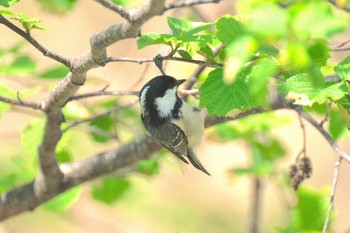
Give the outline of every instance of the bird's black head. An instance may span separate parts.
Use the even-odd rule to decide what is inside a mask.
[[[181,99],[177,96],[176,91],[179,85],[180,85],[186,80],[177,80],[171,76],[161,75],[163,76],[158,76],[152,79],[147,83],[143,87],[140,92],[139,96],[142,113],[143,118],[149,117],[152,122],[160,121],[164,118],[173,117],[177,118],[178,111],[182,104]]]
[[[170,76],[164,75],[160,75],[162,76],[158,76],[152,79],[144,85],[140,92],[139,98],[140,97],[141,98],[142,93],[145,88],[149,87],[148,89],[151,91],[146,91],[149,93],[155,98],[164,96],[165,92],[169,89],[171,89],[180,85],[187,80],[178,80]]]

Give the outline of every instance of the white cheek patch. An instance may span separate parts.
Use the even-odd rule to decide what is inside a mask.
[[[146,109],[145,103],[146,99],[146,95],[149,88],[149,86],[147,87],[142,91],[140,95],[140,99],[141,111],[143,115],[147,114]]]
[[[159,117],[167,117],[171,115],[172,110],[173,110],[177,99],[176,98],[176,94],[177,88],[175,85],[175,87],[166,91],[164,96],[163,97],[159,97],[155,99],[155,105],[157,109]]]

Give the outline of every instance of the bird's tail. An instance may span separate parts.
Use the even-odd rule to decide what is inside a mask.
[[[188,158],[192,165],[196,168],[200,170],[210,176],[211,175],[205,168],[201,163],[194,152],[192,148],[189,148],[188,151]]]

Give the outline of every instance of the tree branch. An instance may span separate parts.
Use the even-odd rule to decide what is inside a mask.
[[[305,119],[319,131],[327,141],[336,153],[336,154],[344,159],[348,162],[350,162],[350,155],[345,152],[341,150],[332,138],[330,134],[321,127],[312,116],[307,113],[299,108],[300,107],[296,107],[292,108],[294,109]]]
[[[42,110],[41,105],[40,103],[33,102],[21,100],[22,99],[14,99],[1,96],[0,97],[0,102],[8,103],[8,104],[20,106],[25,107],[31,108],[37,110],[37,109]]]
[[[35,180],[31,182],[6,193],[3,193],[0,197],[0,221],[4,220],[11,217],[27,211],[32,211],[37,207],[49,200],[69,189],[85,182],[101,176],[132,165],[141,160],[150,158],[154,153],[159,151],[162,147],[150,135],[146,134],[140,136],[133,142],[123,145],[116,149],[95,155],[81,161],[60,165],[60,169],[64,177],[56,187],[60,187],[52,192],[44,193],[47,195],[42,195],[42,190],[48,190],[47,182],[43,180],[42,176],[38,176]],[[212,119],[208,119],[207,127],[224,122],[232,118],[222,118],[212,117]],[[233,119],[238,119],[247,115],[246,113],[237,116]],[[255,114],[252,110],[250,114]]]
[[[223,67],[223,64],[210,61],[198,60],[190,60],[178,57],[168,56],[158,56],[157,58],[161,60],[169,60],[183,62],[195,64],[207,67],[212,67],[216,68],[219,67]],[[154,62],[154,58],[138,58],[120,57],[108,57],[105,61],[106,63],[111,62],[128,62],[141,64],[149,62]]]
[[[71,63],[69,59],[65,57],[59,55],[47,49],[36,40],[29,34],[22,30],[18,27],[9,21],[2,15],[0,13],[0,24],[4,25],[19,35],[26,40],[42,53],[43,55],[63,64],[68,67],[71,67]]]
[[[197,5],[203,4],[214,3],[218,3],[222,0],[181,0],[183,1],[178,1],[171,3],[169,3],[165,4],[164,9],[164,10],[168,10],[172,9],[185,7]]]
[[[330,196],[330,204],[324,224],[322,233],[326,233],[327,231],[329,221],[332,213],[334,209],[334,201],[336,189],[339,178],[339,176],[340,168],[343,157],[339,156],[335,164],[334,171],[333,179],[332,188]]]
[[[127,20],[131,19],[130,18],[130,15],[128,11],[129,10],[127,10],[121,6],[113,3],[108,0],[94,0],[109,9],[117,13],[122,17]]]

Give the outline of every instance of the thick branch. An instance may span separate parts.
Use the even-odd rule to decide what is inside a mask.
[[[55,189],[54,192],[50,192],[45,195],[41,195],[41,190],[47,190],[47,184],[42,178],[42,176],[37,177],[34,181],[24,185],[0,196],[0,221],[11,217],[26,211],[31,211],[45,202],[53,198],[66,190],[82,183],[123,168],[127,167],[136,163],[137,161],[150,158],[153,154],[163,148],[148,134],[139,136],[135,141],[128,144],[123,145],[116,149],[98,154],[81,161],[61,165],[60,168],[65,178],[60,179],[59,189]],[[229,118],[215,118],[209,119],[207,126],[214,125],[229,120]],[[236,116],[235,120],[247,115],[246,114]]]
[[[48,57],[61,63],[68,67],[71,67],[70,60],[67,58],[59,55],[47,49],[36,40],[29,34],[22,30],[18,27],[9,21],[2,15],[0,13],[0,24],[4,25],[19,35],[26,40],[42,53],[43,55]]]

